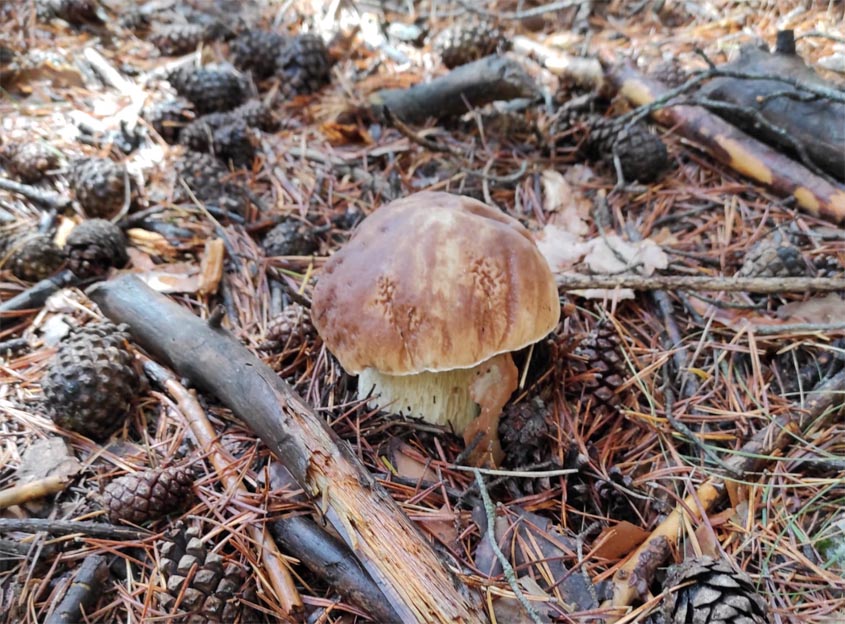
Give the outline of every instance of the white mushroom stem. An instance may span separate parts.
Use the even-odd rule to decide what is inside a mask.
[[[358,399],[369,399],[368,406],[411,417],[421,418],[427,422],[438,425],[450,425],[457,434],[462,434],[469,424],[478,417],[481,411],[480,404],[473,400],[472,391],[473,384],[490,373],[491,369],[497,370],[506,359],[505,366],[515,369],[510,354],[505,352],[470,368],[396,376],[383,374],[372,368],[365,369],[359,376],[358,389]],[[513,375],[512,388],[498,388],[509,396],[516,387],[516,375]]]

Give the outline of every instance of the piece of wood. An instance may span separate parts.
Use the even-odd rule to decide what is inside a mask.
[[[810,160],[823,170],[841,181],[845,180],[845,103],[820,97],[777,79],[786,78],[808,85],[832,89],[837,88],[827,83],[795,54],[793,41],[793,53],[771,53],[754,45],[741,48],[739,58],[731,63],[719,66],[719,70],[771,76],[771,79],[755,79],[727,76],[713,78],[699,89],[698,94],[714,100],[735,104],[740,109],[716,111],[720,116],[765,142],[792,153],[792,144],[782,136],[763,125],[755,124],[754,118],[743,110],[757,110],[765,119],[784,131],[791,141],[796,141],[802,146]]]
[[[105,583],[109,576],[109,569],[105,557],[101,555],[89,555],[81,564],[72,583],[65,594],[64,598],[49,617],[45,620],[45,624],[73,624],[87,620],[82,614],[89,615],[91,609],[103,592]]]
[[[669,290],[743,292],[766,294],[794,292],[833,292],[845,290],[845,278],[803,277],[776,278],[762,277],[691,276],[687,275],[660,275],[644,276],[635,274],[593,275],[570,273],[555,274],[557,285],[565,291],[599,288],[603,289],[626,288],[637,290]]]
[[[69,270],[65,270],[57,274],[38,282],[24,291],[0,304],[0,326],[7,324],[11,320],[41,308],[49,297],[63,288],[81,283],[79,279]]]
[[[150,289],[135,276],[126,275],[92,286],[87,293],[113,322],[126,323],[136,341],[151,353],[170,363],[177,373],[214,395],[254,430],[309,495],[315,497],[325,516],[375,581],[403,622],[473,624],[487,620],[478,598],[451,572],[419,531],[359,461],[355,454],[301,398],[273,371],[224,330],[212,328],[171,299]]]
[[[783,154],[753,138],[717,116],[698,106],[677,105],[657,108],[650,114],[658,123],[671,128],[678,134],[697,144],[714,158],[738,172],[771,188],[781,195],[794,197],[798,205],[814,216],[822,217],[838,222],[845,220],[845,186],[829,182]],[[605,57],[606,76],[619,92],[635,105],[648,105],[667,93],[667,88],[656,80],[644,76],[627,63],[617,64]]]
[[[395,117],[407,123],[419,123],[431,118],[441,118],[463,114],[472,108],[481,106],[494,101],[537,96],[538,89],[523,67],[517,61],[507,57],[493,55],[456,68],[450,72],[427,83],[419,84],[406,89],[386,89],[378,91],[370,96],[370,106],[378,116],[387,107]]]

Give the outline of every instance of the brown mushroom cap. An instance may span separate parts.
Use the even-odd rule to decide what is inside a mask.
[[[421,192],[385,205],[364,220],[348,243],[327,262],[312,295],[312,317],[319,334],[347,372],[357,374],[369,367],[390,375],[405,375],[472,367],[500,353],[517,350],[541,339],[559,322],[560,309],[557,287],[547,263],[535,245],[528,231],[516,220],[472,198],[440,192]]]

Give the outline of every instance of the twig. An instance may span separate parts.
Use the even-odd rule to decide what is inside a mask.
[[[47,191],[28,185],[19,183],[9,179],[0,177],[0,190],[4,190],[18,194],[41,206],[52,210],[61,211],[67,209],[71,204],[71,200],[57,193]]]
[[[482,498],[487,520],[487,538],[494,553],[502,566],[503,573],[517,599],[535,624],[544,624],[539,614],[531,605],[521,590],[513,568],[499,546],[495,534],[495,509],[484,482],[481,472],[478,468],[473,468],[476,483]]]
[[[0,304],[0,326],[6,324],[7,319],[22,315],[17,313],[23,313],[41,308],[49,297],[63,288],[83,283],[71,271],[65,270],[56,275],[41,281],[8,300]]]
[[[562,0],[520,11],[510,12],[490,11],[479,6],[479,3],[468,0],[458,0],[458,4],[471,13],[502,20],[520,20],[581,5],[587,4],[592,0]]]
[[[385,106],[382,111],[387,123],[395,128],[404,136],[414,143],[434,152],[443,152],[455,156],[460,156],[461,154],[450,146],[433,141],[421,136],[412,130],[409,126],[399,119],[391,112],[389,107]]]
[[[73,624],[88,620],[87,615],[90,608],[95,605],[97,600],[102,594],[102,589],[109,576],[109,568],[103,555],[89,555],[81,564],[73,581],[61,602],[52,614],[45,620],[43,624]]]
[[[661,275],[643,276],[630,274],[604,275],[557,274],[556,281],[562,290],[627,288],[637,290],[665,290],[745,292],[767,294],[794,292],[829,292],[845,290],[845,278],[795,277],[783,278]]]
[[[831,323],[800,323],[769,325],[754,325],[752,330],[754,334],[763,335],[804,334],[821,333],[839,331],[845,331],[845,323],[841,322],[833,322]]]
[[[34,518],[19,519],[13,518],[0,518],[0,533],[17,532],[43,532],[54,535],[83,534],[90,537],[126,541],[135,541],[147,538],[154,534],[144,530],[87,521],[42,519]]]
[[[516,470],[507,470],[480,468],[458,465],[451,465],[450,468],[459,471],[473,472],[490,476],[504,477],[527,478],[533,479],[538,478],[544,478],[562,476],[578,473],[579,469],[560,469],[544,471]]]
[[[50,476],[42,479],[21,485],[11,487],[0,491],[0,509],[4,509],[13,505],[17,505],[63,491],[70,481],[65,477]]]

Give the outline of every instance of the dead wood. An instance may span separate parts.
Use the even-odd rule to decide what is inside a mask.
[[[291,473],[301,487],[319,501],[329,521],[371,575],[403,622],[480,622],[486,619],[476,597],[453,575],[403,512],[367,471],[347,445],[269,368],[226,332],[208,326],[184,308],[151,289],[134,276],[128,275],[90,287],[89,295],[113,321],[127,323],[135,339],[150,352],[170,363],[176,371],[218,398],[253,429]]]
[[[312,518],[305,516],[292,516],[272,522],[271,529],[275,537],[289,554],[296,557],[313,573],[330,584],[334,590],[367,612],[374,621],[386,624],[402,623],[402,620],[385,600],[384,596],[344,543],[326,532]]]
[[[751,480],[769,460],[792,444],[802,439],[805,432],[810,426],[821,428],[834,421],[841,413],[841,399],[845,386],[845,370],[822,382],[808,395],[805,409],[795,408],[792,412],[775,418],[765,427],[760,430],[725,462],[742,481]],[[651,569],[658,564],[654,559],[655,552],[663,552],[667,557],[670,549],[664,547],[664,539],[671,545],[677,544],[679,536],[686,526],[697,526],[703,516],[707,515],[730,489],[738,483],[721,477],[711,477],[680,503],[664,521],[657,526],[646,541],[630,555],[613,577],[613,597],[603,606],[626,607],[638,598],[642,584],[642,576],[647,573],[643,566]],[[619,618],[611,618],[610,623]]]
[[[0,518],[0,533],[17,532],[28,532],[33,533],[42,532],[54,535],[82,534],[90,537],[123,541],[140,540],[149,537],[153,534],[145,530],[88,521],[62,520],[31,518],[18,519],[14,518]]]
[[[658,123],[672,128],[680,135],[696,143],[716,160],[786,196],[794,197],[798,205],[813,215],[839,222],[845,219],[845,187],[829,182],[780,152],[758,141],[717,116],[698,106],[680,105],[676,106],[655,102],[671,92],[657,81],[642,75],[628,63],[618,64],[606,62],[609,66],[607,78],[619,92],[635,105],[647,107],[650,114]]]
[[[722,70],[771,77],[767,79],[752,79],[729,76],[713,78],[698,91],[704,97],[733,104],[735,108],[717,111],[719,115],[755,137],[785,150],[792,151],[792,141],[798,142],[811,161],[832,176],[845,182],[845,103],[830,100],[785,82],[783,77],[799,83],[821,87],[836,88],[826,82],[796,54],[793,40],[790,52],[769,52],[753,45],[741,48],[740,57],[734,62],[718,68]],[[771,127],[755,123],[754,116],[748,111],[757,111],[776,128],[782,129],[785,135],[774,131]]]
[[[474,107],[478,107],[494,101],[536,96],[538,92],[536,86],[523,67],[516,61],[507,57],[493,55],[459,67],[446,74],[427,83],[416,85],[406,89],[386,89],[378,91],[370,96],[370,106],[377,115],[382,115],[385,107],[397,118],[408,123],[419,123],[431,118],[442,118],[462,114]]]
[[[831,292],[845,290],[845,278],[819,278],[801,277],[779,278],[755,277],[693,276],[661,275],[645,276],[630,274],[606,275],[557,274],[556,281],[563,290],[574,290],[594,288],[629,288],[637,290],[669,290],[743,292],[767,294],[794,292]]]
[[[0,510],[14,505],[18,505],[62,491],[67,486],[69,482],[67,478],[62,476],[50,476],[32,482],[0,490]]]
[[[61,602],[52,614],[45,620],[45,624],[69,624],[83,621],[83,614],[87,614],[102,593],[103,587],[109,576],[109,568],[103,555],[92,555],[87,557],[80,566],[73,582],[70,586]]]
[[[4,190],[18,194],[40,206],[52,210],[61,211],[70,207],[71,203],[70,199],[54,192],[40,189],[26,184],[22,184],[5,178],[0,178],[0,190]]]
[[[70,270],[65,270],[56,275],[41,281],[15,296],[0,304],[0,326],[7,324],[9,320],[25,314],[30,311],[36,310],[42,307],[48,298],[61,289],[79,283],[78,279]]]

